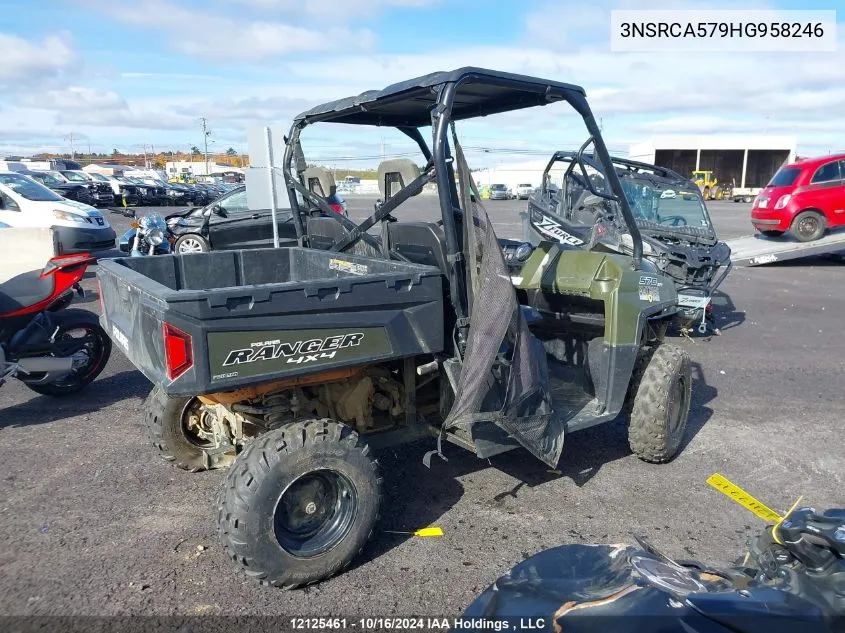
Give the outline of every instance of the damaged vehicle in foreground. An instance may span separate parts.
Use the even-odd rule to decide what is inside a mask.
[[[636,544],[570,544],[547,549],[523,560],[491,585],[469,605],[460,619],[463,626],[451,628],[454,633],[488,631],[492,622],[503,626],[499,630],[517,630],[519,623],[531,622],[537,632],[625,633],[756,633],[763,631],[798,633],[841,633],[845,628],[845,508],[834,508],[820,512],[810,507],[795,507],[782,517],[760,504],[749,506],[756,515],[772,514],[761,534],[748,537],[748,554],[730,566],[717,566],[693,560],[674,560],[653,546],[646,537],[635,536]]]
[[[98,270],[103,306],[102,323],[124,353],[155,385],[143,408],[152,442],[166,459],[190,471],[231,466],[217,498],[218,535],[228,555],[254,579],[283,589],[307,585],[338,573],[351,563],[375,530],[381,509],[383,479],[373,452],[379,448],[429,437],[433,447],[425,462],[440,454],[443,439],[484,459],[522,447],[552,469],[557,467],[568,434],[627,415],[629,447],[643,461],[666,463],[681,450],[692,400],[692,362],[683,350],[663,341],[667,322],[676,312],[677,295],[671,282],[642,256],[642,240],[614,171],[609,178],[632,237],[633,255],[565,249],[549,241],[530,252],[517,282],[507,272],[500,244],[484,209],[458,139],[456,121],[563,102],[579,114],[604,165],[612,164],[582,87],[475,67],[424,76],[312,108],[296,117],[287,136],[282,167],[298,246],[104,260]],[[379,126],[395,127],[418,145],[421,158],[384,160],[378,170],[381,195],[370,217],[358,224],[332,208],[333,176],[328,169],[308,165],[300,140],[304,128],[321,123],[356,125],[380,134]],[[431,183],[437,183],[438,222],[420,222],[403,216],[405,202]],[[422,130],[431,126],[429,146]]]
[[[718,333],[713,313],[712,296],[731,269],[731,251],[726,243],[718,239],[700,192],[693,182],[670,169],[612,156],[613,167],[642,236],[644,257],[655,264],[659,270],[673,281],[678,294],[678,323],[685,332],[695,329],[701,334]],[[606,172],[594,155],[584,153],[591,144],[589,140],[576,152],[556,152],[544,171],[542,184],[530,198],[526,215],[528,239],[535,245],[546,240],[556,241],[566,248],[632,253],[632,237],[625,224],[618,200],[609,187]]]

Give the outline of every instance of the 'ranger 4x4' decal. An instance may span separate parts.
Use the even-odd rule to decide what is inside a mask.
[[[334,358],[337,350],[359,345],[364,337],[363,332],[290,342],[270,341],[253,343],[250,348],[231,350],[222,366],[229,366],[244,363],[250,363],[262,360],[269,360],[285,357],[288,363],[312,362],[322,359]]]

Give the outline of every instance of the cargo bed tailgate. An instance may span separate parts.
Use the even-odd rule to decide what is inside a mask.
[[[286,248],[101,260],[99,276],[104,312],[100,322],[121,350],[137,368],[171,395],[190,395],[217,392],[337,368],[442,351],[444,343],[443,289],[440,270],[431,267],[310,249]]]

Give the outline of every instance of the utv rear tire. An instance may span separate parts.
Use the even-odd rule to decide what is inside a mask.
[[[208,469],[208,464],[216,461],[225,463],[224,455],[214,455],[211,459],[207,457],[201,441],[196,437],[191,437],[184,425],[184,418],[189,406],[194,402],[194,397],[169,397],[157,384],[144,402],[144,414],[150,440],[165,460],[174,463],[178,468],[191,472],[200,472]]]
[[[632,452],[645,461],[653,463],[664,463],[670,461],[678,452],[685,433],[691,402],[692,377],[690,360],[685,351],[675,346],[663,343],[644,354],[633,377],[629,392],[630,405],[629,444]]]
[[[350,427],[327,418],[289,424],[261,435],[242,452],[229,471],[217,498],[218,536],[227,554],[244,568],[245,573],[262,584],[289,589],[320,581],[341,571],[358,555],[372,534],[379,515],[382,482],[376,461],[369,455],[369,448]]]

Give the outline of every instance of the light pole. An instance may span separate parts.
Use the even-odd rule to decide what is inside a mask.
[[[208,157],[208,136],[212,133],[207,127],[207,121],[205,117],[201,117],[203,135],[204,139],[205,161],[205,175],[207,176],[209,172]]]

